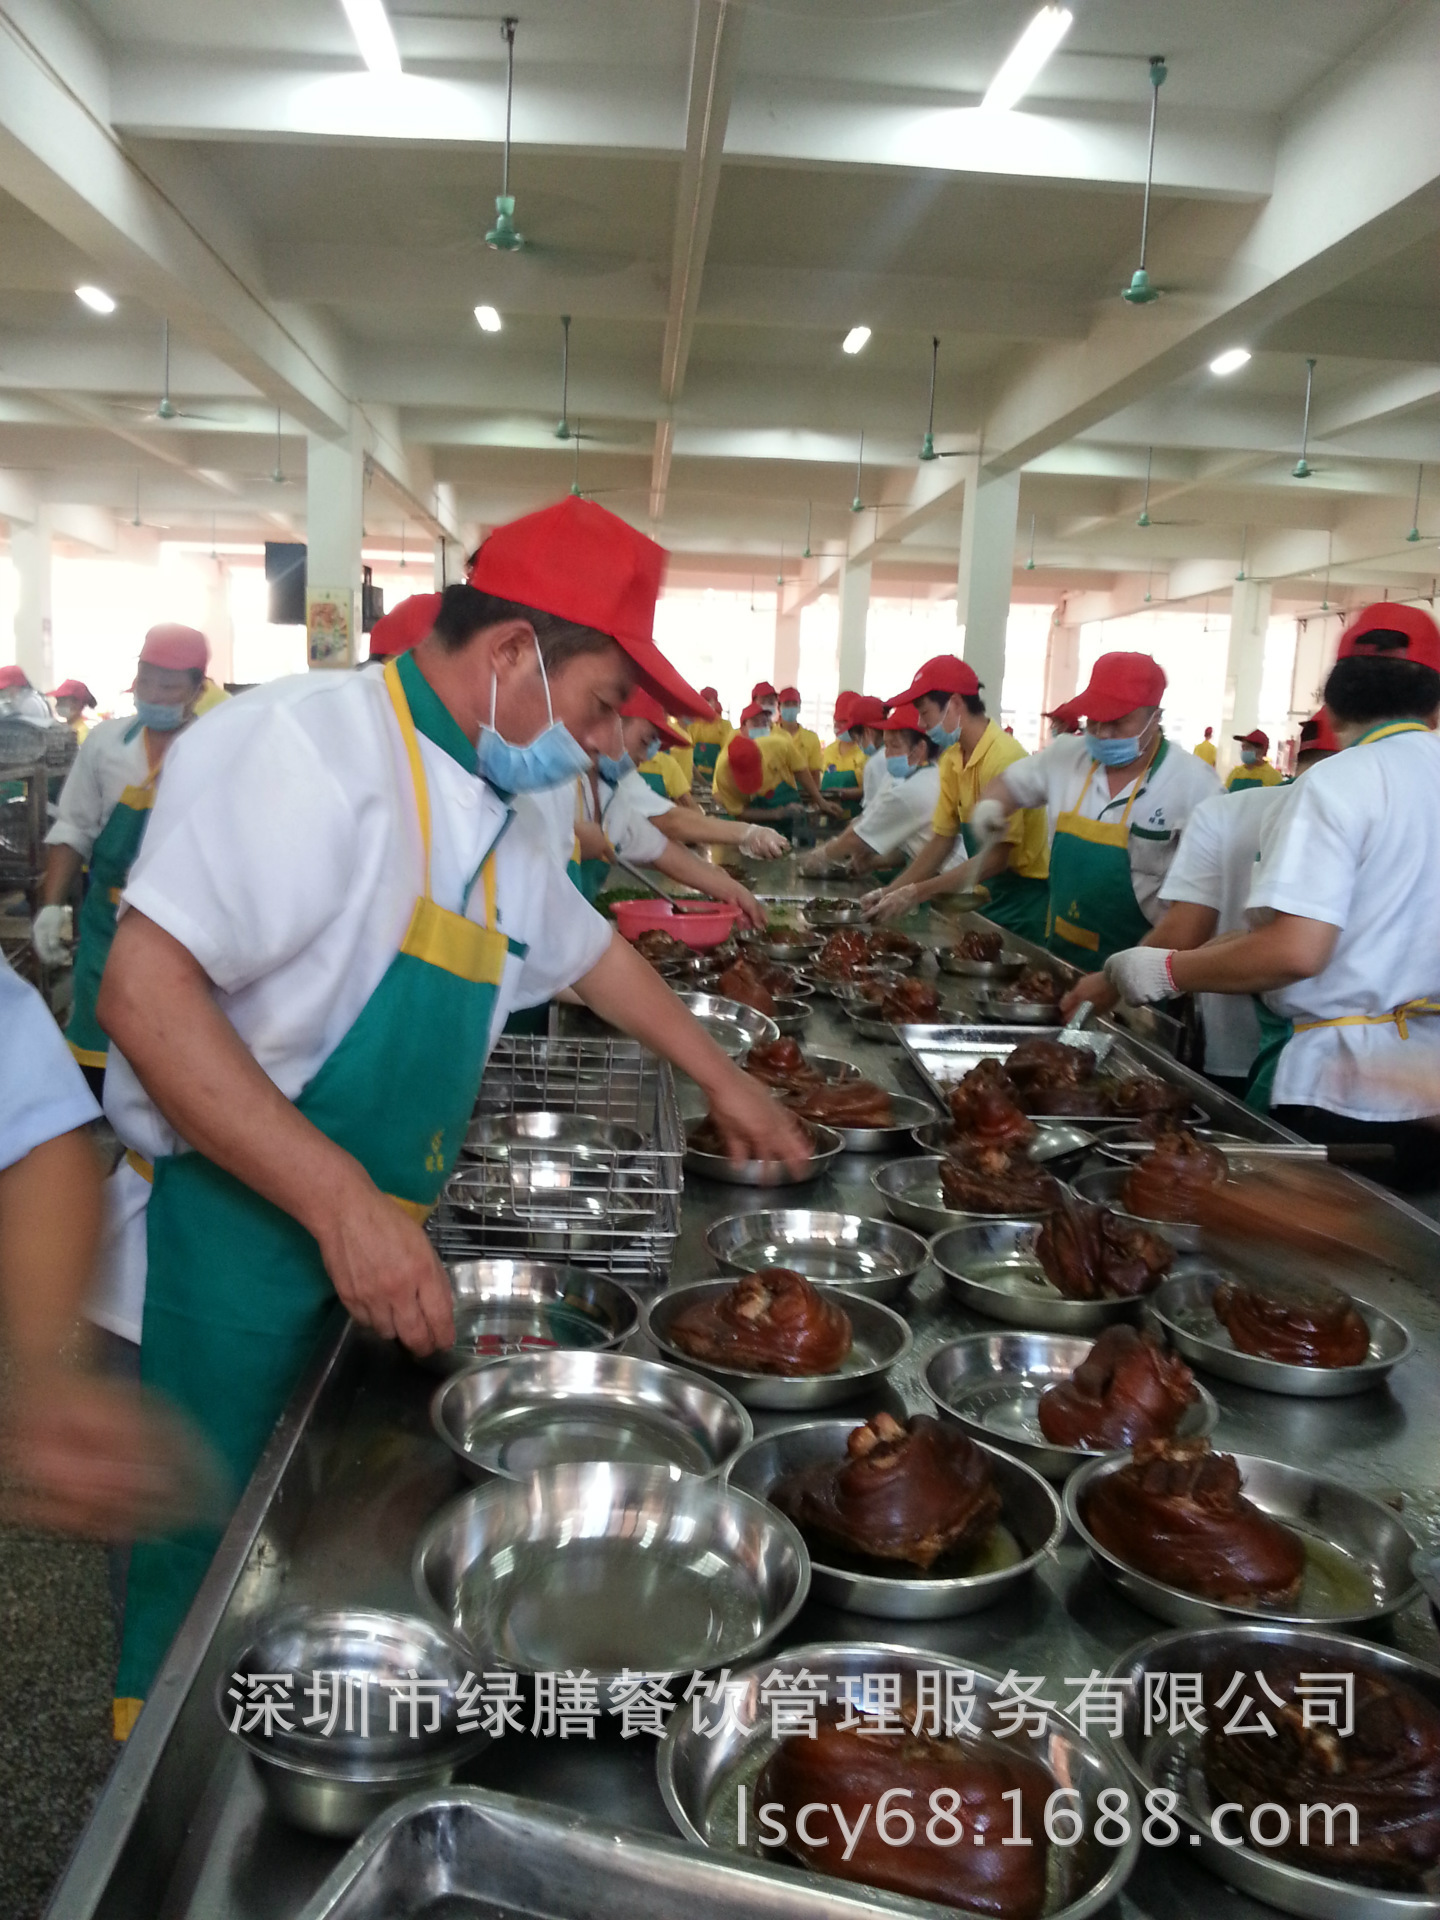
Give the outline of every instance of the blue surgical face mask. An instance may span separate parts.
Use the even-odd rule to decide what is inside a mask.
[[[908,778],[915,771],[906,755],[887,755],[886,760],[887,771],[893,780],[902,781]]]
[[[878,751],[878,743],[873,743],[863,739],[860,743],[863,751],[867,758],[873,757]]]
[[[136,700],[136,713],[143,726],[154,732],[168,732],[176,730],[182,726],[187,716],[185,707],[156,702]]]
[[[957,743],[959,736],[959,729],[953,730],[947,729],[941,722],[927,729],[927,736],[936,746],[944,750]]]
[[[627,774],[635,769],[636,763],[627,751],[617,758],[604,755],[597,756],[597,766],[600,777],[612,786],[617,787]]]
[[[762,721],[750,725],[746,729],[749,738],[753,740],[761,740],[767,737],[770,731],[769,725]]]
[[[1115,768],[1126,766],[1139,759],[1143,749],[1143,742],[1149,729],[1148,724],[1139,736],[1120,738],[1102,738],[1088,732],[1085,737],[1087,746],[1093,758],[1105,766]]]
[[[563,785],[589,770],[590,757],[564,724],[555,721],[546,671],[537,640],[536,650],[546,697],[548,724],[532,741],[523,746],[512,743],[497,732],[494,725],[496,684],[492,673],[491,722],[482,726],[476,750],[480,777],[504,795],[540,791]]]
[[[779,712],[782,720],[792,723],[798,721],[800,709],[798,705],[786,704],[780,707]]]
[[[1253,765],[1257,763],[1260,757],[1259,750],[1252,746],[1244,746],[1242,750],[1242,761],[1247,765]]]

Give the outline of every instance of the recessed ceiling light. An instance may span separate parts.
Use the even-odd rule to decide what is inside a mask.
[[[1073,14],[1067,7],[1046,4],[1033,17],[997,73],[981,103],[985,110],[999,112],[1011,110],[1030,88],[1073,24]]]
[[[93,285],[86,284],[76,288],[75,293],[82,303],[98,314],[109,315],[116,310],[116,301],[102,289]]]
[[[865,346],[871,338],[871,329],[864,325],[857,325],[848,332],[842,343],[843,351],[850,355],[858,354]]]
[[[1251,360],[1251,351],[1242,347],[1236,347],[1222,353],[1210,363],[1209,368],[1212,374],[1223,377],[1237,371]]]
[[[475,317],[481,329],[488,333],[498,333],[502,328],[501,316],[493,305],[483,304],[474,308]]]
[[[391,76],[398,76],[401,72],[401,62],[392,27],[382,0],[342,0],[343,7],[364,62],[371,72]]]

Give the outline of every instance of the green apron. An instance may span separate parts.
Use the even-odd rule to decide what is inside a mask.
[[[1237,771],[1227,782],[1226,791],[1232,793],[1249,790],[1266,784],[1260,776]]]
[[[385,668],[385,678],[408,755],[425,858],[425,882],[399,950],[354,1023],[294,1104],[322,1133],[357,1158],[378,1187],[418,1221],[432,1211],[466,1136],[487,1056],[497,992],[511,943],[496,927],[494,854],[464,891],[483,881],[486,926],[441,906],[430,895],[430,801],[410,701],[415,701],[428,735],[461,759],[452,741],[468,746],[408,655]],[[293,1219],[195,1150],[157,1161],[148,1211],[148,1270],[141,1353],[141,1380],[166,1395],[206,1435],[237,1489],[243,1487],[317,1343],[339,1308],[316,1241]],[[219,1529],[196,1530],[183,1536],[137,1545],[132,1556],[116,1704],[116,1732],[126,1734],[218,1545]]]
[[[720,743],[712,741],[698,741],[693,744],[693,765],[697,773],[703,772],[713,780],[714,771],[719,757]]]
[[[860,781],[853,769],[827,768],[822,773],[819,783],[822,791],[843,795],[856,793],[860,788]]]
[[[96,1005],[103,972],[116,932],[118,903],[148,826],[161,764],[157,759],[143,784],[125,787],[91,850],[89,885],[79,914],[79,937],[74,958],[72,1009],[65,1036],[74,1056],[82,1066],[104,1069],[110,1041],[96,1019]],[[139,728],[139,721],[126,736],[127,745]]]
[[[1111,954],[1139,944],[1153,928],[1135,899],[1129,859],[1129,816],[1147,774],[1160,766],[1170,743],[1162,739],[1148,767],[1141,769],[1119,822],[1092,821],[1072,809],[1059,814],[1051,847],[1046,943],[1052,953],[1089,973],[1098,969]],[[1097,762],[1077,797],[1077,806],[1099,766]]]
[[[793,783],[786,781],[776,786],[773,790],[748,797],[746,801],[747,810],[768,809],[797,805],[802,799],[800,791]]]
[[[1050,890],[1049,881],[1018,875],[1007,869],[979,883],[989,892],[989,900],[982,910],[984,917],[1040,945],[1046,940]],[[981,849],[968,823],[961,822],[961,838],[968,856],[973,858]]]
[[[611,863],[602,858],[582,858],[579,854],[578,834],[574,851],[567,867],[567,875],[590,905],[594,905],[607,878],[613,871]],[[603,811],[599,798],[598,779],[593,769],[590,774],[593,804],[593,817],[596,823],[601,823]],[[577,795],[583,808],[583,775],[576,778]]]
[[[658,772],[639,769],[642,778],[650,788],[663,798],[668,798],[667,792],[662,774]]]
[[[1292,1020],[1271,1010],[1259,996],[1252,997],[1260,1032],[1261,1043],[1251,1067],[1244,1093],[1244,1104],[1256,1113],[1269,1114],[1274,1082],[1281,1054],[1293,1035],[1294,1027]]]

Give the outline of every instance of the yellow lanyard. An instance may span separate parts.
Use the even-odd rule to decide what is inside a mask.
[[[384,669],[384,678],[400,728],[410,765],[424,858],[423,898],[431,902],[431,815],[427,782],[417,733],[400,678],[397,660],[392,659]],[[484,890],[485,928],[495,928],[497,888],[493,849],[480,870]]]

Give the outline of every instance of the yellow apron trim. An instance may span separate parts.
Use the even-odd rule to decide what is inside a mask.
[[[156,800],[155,777],[159,770],[158,765],[151,773],[145,784],[138,786],[128,786],[123,789],[117,804],[122,805],[133,811],[147,811],[152,809]]]
[[[143,1179],[148,1183],[153,1184],[154,1174],[153,1164],[132,1150],[126,1149],[124,1156],[126,1164]]]
[[[500,984],[509,947],[491,931],[462,916],[447,911],[428,898],[417,900],[400,951],[471,982],[496,985]],[[488,884],[493,877],[488,863],[483,877]],[[491,905],[490,887],[487,883],[487,916]]]
[[[106,1052],[87,1049],[69,1042],[72,1055],[81,1066],[102,1069],[106,1067],[108,1057]]]
[[[118,1742],[127,1741],[145,1704],[143,1699],[127,1697],[112,1699],[112,1722],[113,1738]]]
[[[1125,822],[1104,822],[1090,819],[1072,811],[1057,816],[1057,834],[1063,831],[1072,837],[1098,844],[1122,847],[1128,847],[1128,829]]]
[[[1390,723],[1359,736],[1351,745],[1357,745],[1407,732],[1432,732],[1423,722],[1408,720]]]
[[[392,659],[384,670],[384,678],[400,728],[410,765],[424,858],[424,896],[430,897],[431,845],[431,819],[427,783],[417,734],[400,679],[397,660]]]
[[[1293,1031],[1298,1034],[1306,1031],[1355,1025],[1395,1025],[1402,1040],[1409,1040],[1408,1019],[1440,1016],[1440,1001],[1420,997],[1386,1013],[1374,1015],[1357,1014],[1307,1022],[1294,1022]]]
[[[1056,934],[1070,943],[1092,952],[1098,952],[1100,942],[1098,934],[1082,927],[1056,914],[1053,924],[1053,929]]]
[[[412,1219],[422,1225],[426,1223],[434,1209],[432,1205],[408,1200],[393,1194],[388,1194],[387,1197]]]

